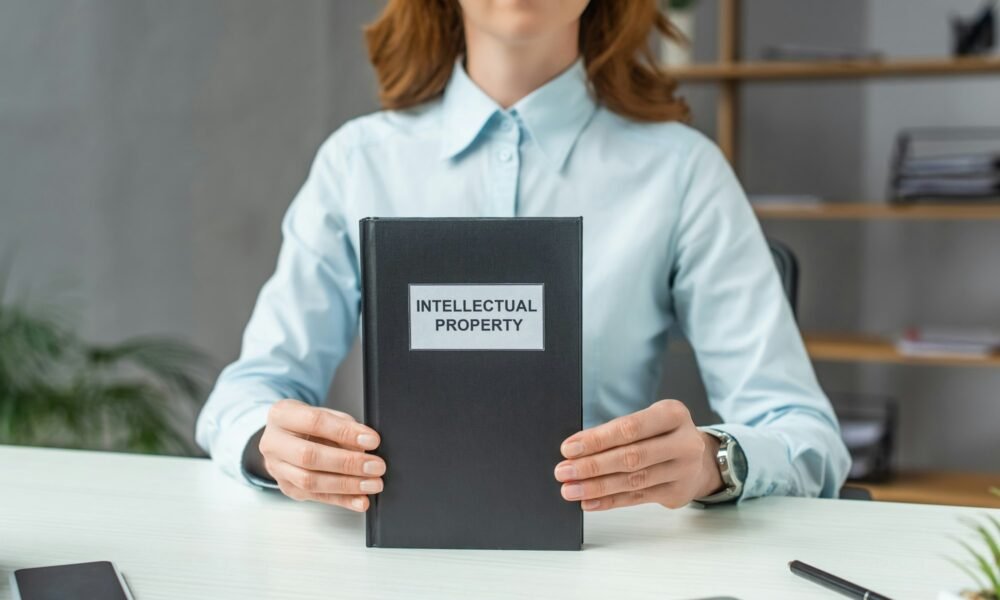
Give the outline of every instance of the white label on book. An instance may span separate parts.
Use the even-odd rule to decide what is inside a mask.
[[[544,284],[458,284],[440,285],[410,284],[409,292],[410,350],[544,350]]]

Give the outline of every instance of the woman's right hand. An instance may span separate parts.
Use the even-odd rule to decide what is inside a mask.
[[[381,492],[383,488],[382,476],[386,470],[385,462],[381,458],[364,452],[377,448],[380,442],[378,433],[357,421],[348,414],[325,408],[317,408],[297,400],[286,399],[275,403],[271,408],[259,445],[266,470],[276,481],[281,491],[290,498],[300,501],[310,500],[339,506],[360,512],[366,511],[370,504],[367,495]]]

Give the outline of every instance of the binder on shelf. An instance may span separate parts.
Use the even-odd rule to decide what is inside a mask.
[[[988,200],[1000,200],[1000,128],[992,127],[975,128],[921,128],[904,130],[897,137],[891,176],[891,199],[896,202],[909,202],[925,200],[949,201]]]
[[[881,482],[891,479],[894,473],[893,459],[896,446],[898,415],[898,402],[890,397],[851,393],[830,393],[829,398],[840,422],[841,436],[851,455],[852,461],[848,479],[852,481]]]
[[[366,542],[369,547],[531,549],[576,550],[582,546],[582,513],[578,503],[563,500],[552,470],[561,459],[560,442],[582,428],[582,218],[478,219],[368,219],[360,221],[362,257],[362,336],[364,356],[364,408],[366,424],[379,431],[383,442],[376,452],[387,461],[384,491],[371,497],[371,507],[366,516]]]

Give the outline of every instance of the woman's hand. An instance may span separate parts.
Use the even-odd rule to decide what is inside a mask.
[[[555,478],[563,483],[562,494],[566,500],[581,501],[583,510],[594,511],[654,502],[669,508],[679,508],[698,498],[707,496],[721,489],[723,484],[715,459],[719,444],[715,437],[697,430],[685,405],[677,400],[662,400],[647,408],[573,435],[562,443],[561,452],[568,459],[556,465]]]
[[[286,399],[275,403],[271,408],[259,446],[267,472],[273,477],[284,494],[298,501],[310,500],[339,506],[360,512],[366,511],[370,505],[367,495],[381,492],[383,488],[382,476],[387,469],[383,459],[363,452],[377,448],[380,442],[379,435],[372,429],[355,421],[350,415],[329,409],[313,407],[300,401]]]

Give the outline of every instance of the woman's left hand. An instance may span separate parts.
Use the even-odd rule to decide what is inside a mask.
[[[721,489],[723,484],[715,459],[719,444],[716,438],[697,429],[686,406],[677,400],[662,400],[647,408],[575,434],[562,442],[561,453],[568,459],[556,465],[555,478],[562,483],[562,495],[566,500],[580,501],[583,509],[589,511],[603,510],[654,502],[669,508],[679,508],[698,498],[707,496]]]

